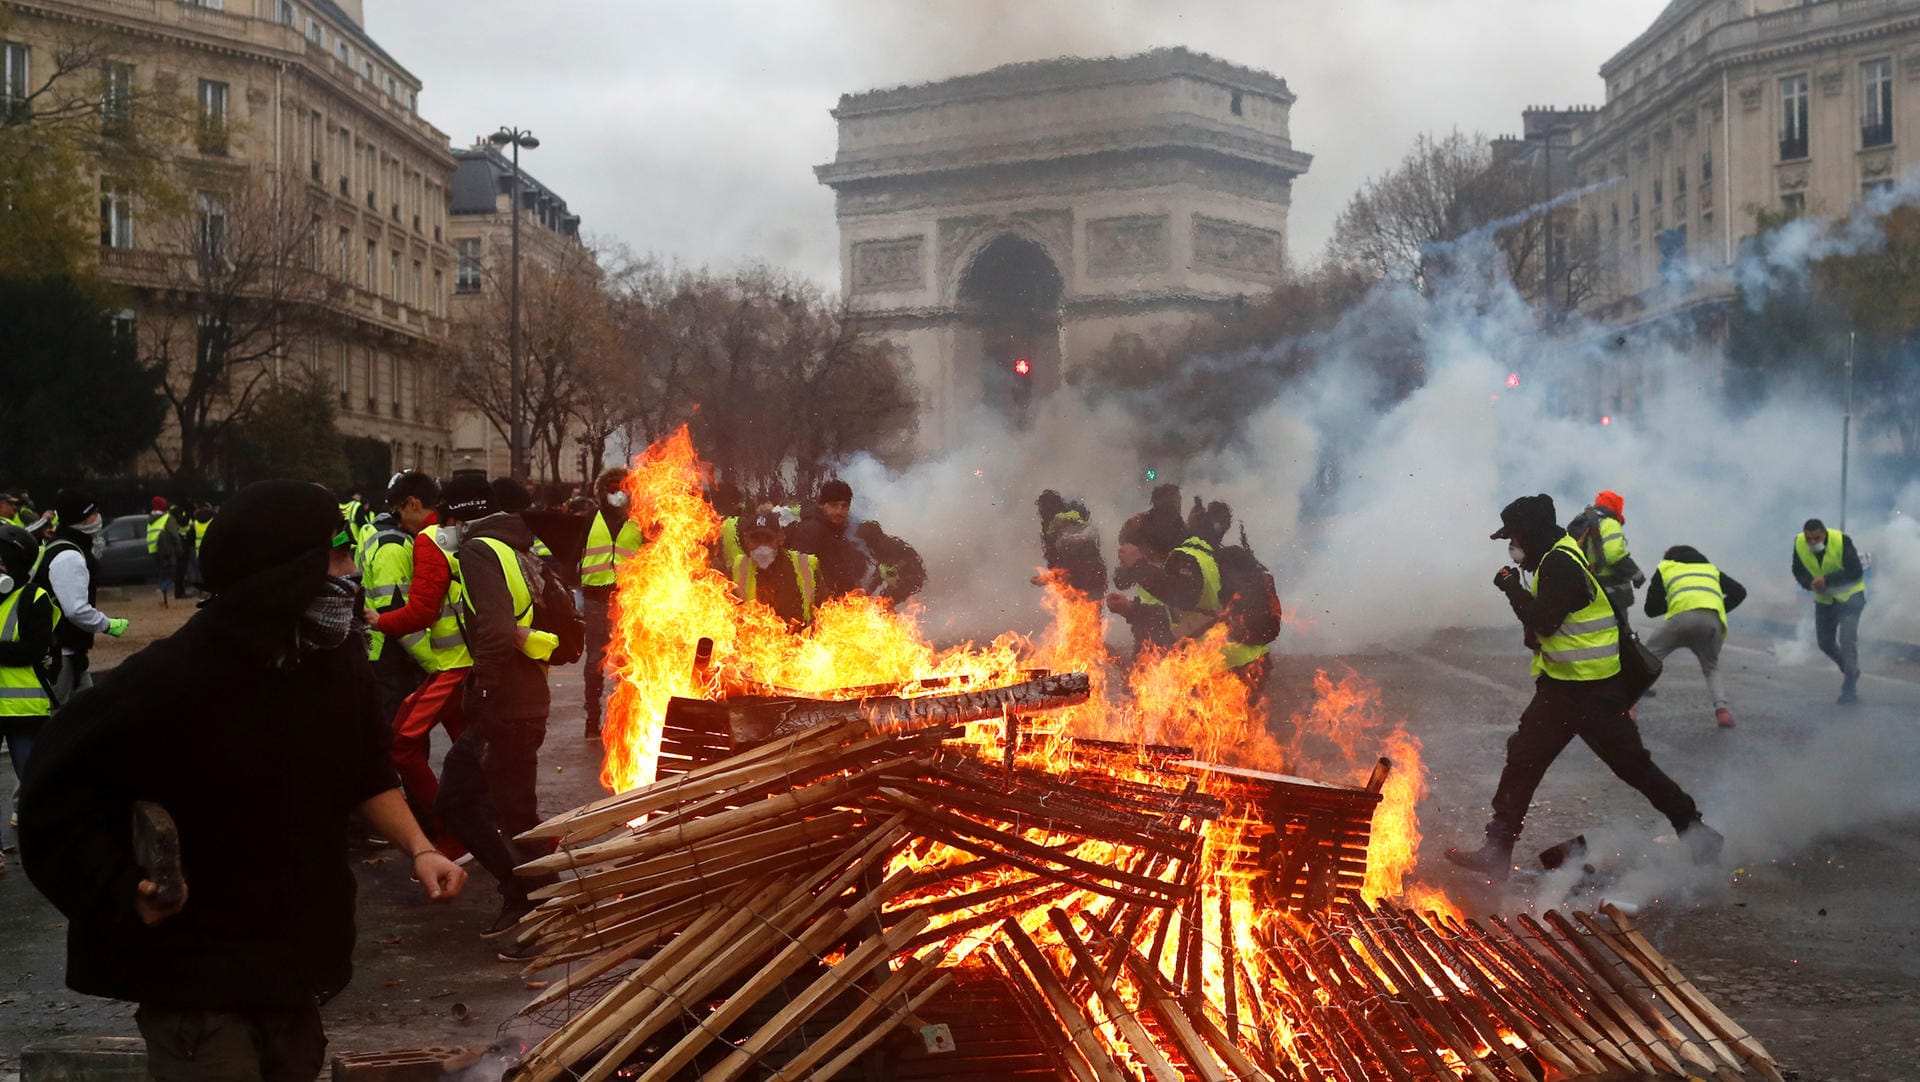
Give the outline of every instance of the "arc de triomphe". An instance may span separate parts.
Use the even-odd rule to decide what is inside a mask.
[[[979,402],[1013,413],[1024,396],[1044,395],[1120,333],[1159,337],[1272,286],[1283,271],[1291,184],[1312,161],[1289,142],[1289,110],[1295,99],[1282,78],[1174,47],[1122,58],[1028,62],[929,84],[844,95],[834,111],[839,133],[836,158],[815,172],[835,192],[844,293],[864,323],[902,348],[928,407],[919,439],[929,449],[953,445],[970,406]]]

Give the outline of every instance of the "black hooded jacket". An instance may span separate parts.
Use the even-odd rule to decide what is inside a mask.
[[[788,535],[788,546],[792,550],[817,556],[820,564],[820,580],[817,590],[817,601],[823,601],[861,589],[870,571],[872,560],[855,541],[847,524],[833,524],[819,508],[814,508]]]
[[[470,718],[513,719],[546,718],[551,704],[546,665],[527,657],[520,649],[517,632],[518,613],[496,551],[482,539],[500,540],[522,557],[521,566],[530,591],[542,591],[541,563],[529,553],[536,537],[520,515],[500,513],[475,521],[459,549],[460,574],[471,612],[465,623],[465,633],[474,664],[464,693]],[[560,601],[548,598],[549,605]]]
[[[69,918],[67,984],[76,991],[171,1009],[231,1011],[308,1006],[341,990],[351,975],[356,885],[347,854],[348,812],[397,784],[363,641],[352,634],[339,646],[299,654],[293,647],[298,618],[325,580],[325,548],[224,586],[179,631],[137,653],[57,712],[35,748],[22,791],[20,850],[29,879]],[[179,827],[188,897],[183,911],[155,927],[144,926],[133,907],[140,874],[131,846],[131,805],[142,799],[166,807]]]
[[[1528,647],[1537,649],[1537,640],[1558,630],[1569,616],[1588,605],[1593,599],[1593,587],[1579,557],[1553,547],[1566,532],[1557,525],[1550,525],[1515,536],[1526,556],[1521,566],[1534,574],[1538,589],[1530,592],[1515,576],[1503,589],[1512,609],[1525,630]]]

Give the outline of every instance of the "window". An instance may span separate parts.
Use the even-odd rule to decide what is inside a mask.
[[[1229,110],[1232,115],[1237,116],[1243,116],[1243,105],[1241,92],[1236,90],[1231,93],[1229,103]]]
[[[319,273],[323,268],[323,240],[324,236],[323,225],[320,215],[315,214],[310,217],[308,242],[309,252],[309,269]]]
[[[389,399],[391,416],[398,418],[401,414],[401,391],[400,360],[397,354],[389,357]]]
[[[137,336],[137,316],[130,308],[118,312],[110,318],[109,328],[115,352],[121,359],[131,361],[138,357]]]
[[[377,368],[374,351],[370,348],[366,352],[364,372],[364,391],[366,402],[366,408],[369,413],[377,413],[377,396],[376,392]]]
[[[1790,217],[1797,217],[1805,212],[1806,200],[1805,193],[1785,193],[1781,198],[1781,210]]]
[[[133,247],[133,224],[131,204],[127,192],[114,180],[103,177],[101,181],[100,210],[100,243],[105,248],[127,249]]]
[[[399,251],[392,251],[390,258],[389,295],[391,299],[398,301],[401,295],[401,257]]]
[[[1688,188],[1687,171],[1684,164],[1676,166],[1674,186],[1676,198],[1685,194]]]
[[[464,238],[457,242],[458,258],[455,291],[459,293],[479,292],[481,285],[481,241],[477,238]]]
[[[351,132],[342,127],[338,133],[338,153],[337,160],[339,171],[338,182],[339,194],[344,197],[350,197],[350,173],[353,161]]]
[[[192,6],[203,7],[212,10],[222,10],[223,6],[224,0],[180,0],[186,6]]]
[[[351,368],[350,346],[343,342],[339,349],[337,365],[337,389],[339,405],[343,408],[348,408],[350,404]]]
[[[1893,85],[1891,59],[1883,58],[1864,63],[1861,68],[1863,94],[1862,147],[1878,147],[1893,143]]]
[[[29,86],[30,48],[25,44],[12,42],[0,43],[0,118],[7,123],[23,123],[30,117]]]
[[[377,292],[376,264],[377,260],[377,246],[375,240],[367,240],[365,254],[365,270],[364,287],[370,292]]]
[[[131,124],[132,66],[126,63],[109,61],[102,65],[102,94],[101,107],[102,133],[110,135],[125,135]]]
[[[1640,194],[1637,190],[1631,193],[1631,209],[1630,216],[1632,220],[1637,221],[1640,216],[1641,206]]]
[[[1809,112],[1808,78],[1803,74],[1780,79],[1781,117],[1779,152],[1780,161],[1793,160],[1807,157],[1809,152],[1808,128]]]
[[[430,299],[429,308],[435,315],[443,315],[444,283],[444,276],[442,271],[435,269],[432,275],[432,294]]]
[[[1655,208],[1659,207],[1663,205],[1663,189],[1662,178],[1657,174],[1652,181],[1652,203]]]
[[[218,317],[203,315],[197,320],[196,351],[198,362],[203,371],[217,371],[216,381],[223,394],[226,389],[226,359],[230,336],[226,325]]]
[[[1869,198],[1878,193],[1891,191],[1893,187],[1893,180],[1886,178],[1882,178],[1862,183],[1862,198]]]
[[[410,293],[408,299],[409,303],[417,307],[421,306],[423,278],[423,264],[417,260],[411,263]]]
[[[1617,201],[1610,204],[1610,226],[1611,230],[1617,232],[1620,227],[1620,211],[1618,202]]]
[[[217,193],[203,192],[197,196],[198,225],[196,238],[197,254],[204,268],[210,268],[224,260],[224,241],[227,222],[227,212],[222,198]]]
[[[342,226],[338,231],[338,273],[342,279],[346,279],[349,275],[351,264],[351,230]]]
[[[310,179],[317,183],[322,180],[324,119],[318,110],[310,112],[308,120],[310,165]]]
[[[228,107],[228,84],[214,80],[200,79],[199,85],[200,120],[199,137],[199,148],[203,153],[222,154],[227,153]]]
[[[279,13],[279,21],[282,25],[291,26],[297,26],[299,22],[298,12],[293,3],[288,0],[280,0],[278,7]]]
[[[1659,274],[1664,279],[1686,262],[1686,239],[1687,231],[1685,225],[1680,225],[1656,235],[1656,245],[1659,256]]]
[[[319,22],[312,16],[308,16],[305,21],[305,36],[311,42],[318,43],[322,42],[322,28]]]
[[[1700,181],[1702,185],[1710,184],[1713,178],[1713,158],[1710,150],[1704,150],[1702,154],[1700,170]]]

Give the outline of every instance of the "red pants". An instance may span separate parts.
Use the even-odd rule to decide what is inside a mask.
[[[460,696],[464,681],[470,670],[464,668],[432,674],[402,702],[395,716],[392,757],[406,793],[424,827],[430,823],[438,796],[439,784],[429,761],[430,735],[435,725],[443,726],[450,740],[457,740],[466,727]],[[451,855],[458,855],[457,844]],[[450,852],[443,843],[442,852]],[[429,827],[429,834],[437,833]],[[437,842],[446,840],[436,836]]]

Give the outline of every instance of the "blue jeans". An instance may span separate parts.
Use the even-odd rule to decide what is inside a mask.
[[[0,738],[6,742],[16,780],[13,788],[11,800],[11,812],[17,814],[21,784],[35,739],[47,720],[44,716],[30,717],[10,717],[0,718]]]

